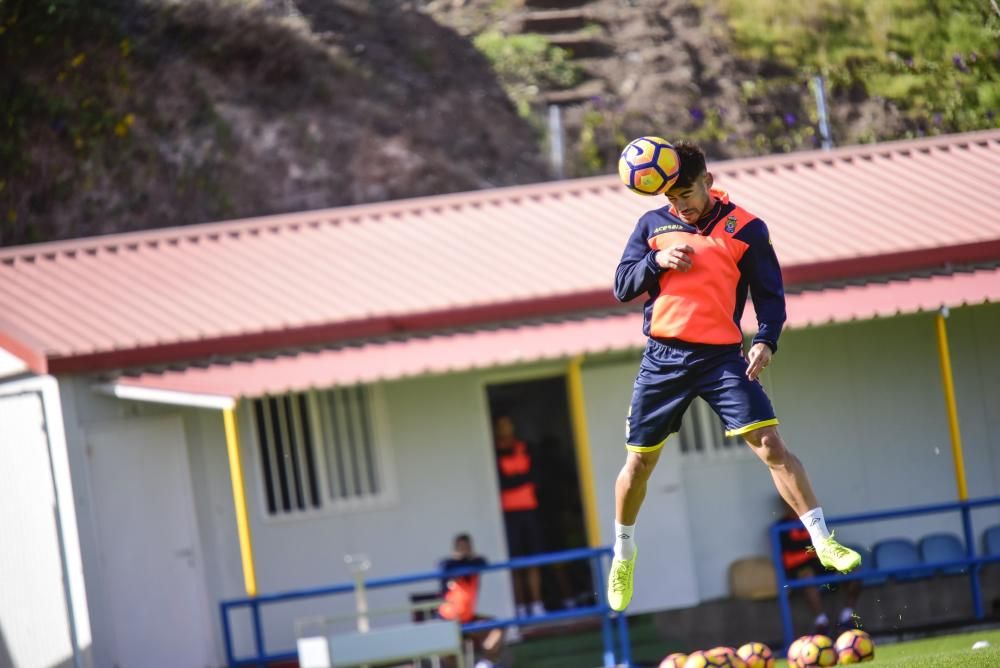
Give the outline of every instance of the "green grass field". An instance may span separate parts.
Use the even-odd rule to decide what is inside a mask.
[[[901,643],[876,645],[875,661],[862,664],[874,667],[893,666],[911,668],[992,668],[1000,666],[1000,631],[993,630],[944,636]],[[979,640],[987,640],[991,646],[985,649],[971,650],[972,644]],[[787,666],[786,661],[779,661],[779,668]]]
[[[943,636],[899,643],[877,643],[875,660],[861,665],[876,668],[886,667],[927,668],[1000,668],[1000,630],[987,630]],[[531,641],[512,647],[512,657],[517,668],[595,668],[600,665],[601,645],[599,632],[586,633],[551,637]],[[663,643],[657,636],[650,619],[643,617],[633,620],[630,632],[636,665],[656,667],[651,661],[658,655]],[[979,640],[990,642],[990,648],[971,650],[972,644]],[[781,659],[776,668],[787,668],[787,663]]]

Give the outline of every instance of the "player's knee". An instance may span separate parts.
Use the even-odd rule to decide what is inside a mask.
[[[784,466],[787,462],[789,453],[777,431],[772,428],[765,428],[756,433],[751,432],[753,436],[747,439],[763,461],[769,466],[774,467]]]
[[[642,453],[630,452],[627,458],[623,472],[630,479],[634,481],[644,481],[649,478],[655,466],[659,453]]]

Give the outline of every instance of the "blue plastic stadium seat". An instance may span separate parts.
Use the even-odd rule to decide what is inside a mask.
[[[965,559],[967,555],[962,541],[958,536],[948,533],[934,533],[921,538],[918,545],[920,556],[923,563],[928,564],[960,560]],[[962,566],[954,566],[945,568],[934,568],[940,572],[946,574],[957,574],[966,572],[966,568]]]
[[[984,531],[983,538],[983,546],[985,556],[1000,556],[1000,525],[995,525]]]
[[[915,544],[908,539],[894,538],[880,541],[873,546],[873,559],[875,567],[880,570],[906,568],[910,569],[891,575],[893,579],[901,581],[920,579],[931,574],[932,570],[922,566],[919,553]]]

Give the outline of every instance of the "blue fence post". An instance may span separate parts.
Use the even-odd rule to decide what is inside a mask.
[[[792,621],[788,587],[782,557],[780,538],[781,523],[770,528],[772,555],[775,570],[783,635],[783,652],[787,651],[794,638],[794,631]]]
[[[628,621],[624,611],[618,614],[618,624],[619,638],[622,650],[622,654],[621,658],[622,664],[628,668],[632,668],[631,653],[631,649],[629,639]]]
[[[226,665],[230,668],[234,668],[235,660],[232,644],[231,631],[229,617],[229,604],[223,601],[220,605],[221,622],[224,640],[224,646],[226,658]]]
[[[602,621],[603,661],[604,668],[614,668],[616,660],[612,627],[609,608],[603,583],[603,558],[599,554],[592,557],[592,577],[598,606],[603,608]]]
[[[260,609],[258,600],[254,599],[250,603],[252,618],[254,635],[255,657],[260,658],[266,656],[262,626],[260,615]],[[266,664],[259,661],[256,665],[261,668],[265,668]]]
[[[983,619],[984,613],[981,590],[979,579],[979,564],[970,564],[969,569],[970,584],[974,613],[977,619]],[[963,527],[965,538],[967,558],[974,559],[976,555],[975,544],[975,538],[971,518],[971,510],[967,502],[963,502],[961,509]]]

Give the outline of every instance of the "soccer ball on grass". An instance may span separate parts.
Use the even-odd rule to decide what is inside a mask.
[[[829,637],[822,635],[808,635],[800,638],[793,643],[788,652],[788,664],[794,668],[805,668],[834,666],[837,662],[837,654],[832,641]]]
[[[850,629],[842,633],[838,638],[835,644],[839,664],[851,664],[869,661],[874,659],[874,644],[870,636],[865,631],[858,629]]]
[[[751,642],[745,644],[738,648],[737,654],[746,664],[748,668],[774,668],[776,661],[770,648],[765,644],[758,642]]]

